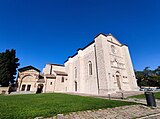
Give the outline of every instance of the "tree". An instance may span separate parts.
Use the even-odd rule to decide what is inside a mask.
[[[146,68],[142,71],[135,71],[136,77],[138,79],[137,82],[138,86],[141,86],[139,87],[144,86],[153,86],[154,87],[155,86],[160,87],[160,66],[159,66],[154,70],[150,70],[149,67],[144,67]]]
[[[0,85],[4,87],[7,86],[9,86],[9,84],[13,84],[14,82],[15,77],[16,73],[16,69],[17,69],[19,65],[18,61],[20,60],[17,58],[16,57],[16,51],[13,49],[9,50],[5,50],[7,51],[0,53]]]
[[[157,76],[160,76],[160,66],[158,66],[154,71]]]
[[[147,80],[149,76],[153,76],[154,75],[153,71],[149,69],[151,67],[145,67],[144,71],[143,69],[144,76]]]
[[[141,86],[139,87],[146,85],[144,81],[144,76],[143,71],[135,71],[135,73],[137,81],[138,86]]]

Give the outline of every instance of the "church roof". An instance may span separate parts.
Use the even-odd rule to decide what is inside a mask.
[[[112,41],[107,40],[107,41],[119,46],[125,46],[123,45],[128,46],[124,44],[122,44],[110,33],[108,34],[98,33],[100,34],[96,35],[94,39],[101,35],[102,35],[106,37],[111,36],[114,38],[114,42]],[[83,50],[87,48],[88,46],[92,45],[95,41],[94,40],[88,44],[84,47],[82,48],[78,48],[77,51],[79,50]],[[72,58],[78,54],[78,52],[77,52],[73,55],[68,57],[68,58]],[[68,61],[68,59],[64,62],[64,63]]]
[[[39,72],[40,72],[40,70],[30,65],[31,66],[28,66],[21,68],[18,69],[19,72],[23,72],[28,70],[33,69]]]

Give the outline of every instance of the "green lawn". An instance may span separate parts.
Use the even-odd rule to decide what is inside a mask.
[[[20,95],[0,96],[0,118],[3,119],[12,119],[19,118],[17,119],[32,118],[41,116],[45,117],[49,117],[60,113],[65,113],[84,110],[89,110],[103,108],[109,108],[127,105],[131,105],[136,104],[131,102],[117,101],[102,99],[89,97],[85,97],[72,95],[65,94],[51,93],[49,94],[36,94]]]
[[[145,95],[143,94],[139,95],[128,97],[131,98],[139,98],[140,99],[145,98]],[[160,99],[160,92],[156,92],[158,93],[154,93],[154,95],[156,99]]]

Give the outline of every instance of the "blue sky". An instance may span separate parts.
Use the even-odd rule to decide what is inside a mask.
[[[134,67],[137,70],[142,70],[145,66],[149,66],[153,69],[160,65],[160,20],[160,0],[0,0],[0,52],[13,48],[17,50],[17,56],[20,60],[20,67],[32,65],[42,70],[46,63],[54,63],[63,64],[66,59],[70,56],[76,53],[77,49],[86,45],[91,42],[98,33],[102,33],[106,34],[111,33],[122,43],[127,44],[129,47]]]

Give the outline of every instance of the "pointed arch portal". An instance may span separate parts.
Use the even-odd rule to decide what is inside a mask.
[[[117,70],[116,75],[117,85],[120,91],[121,90],[122,90],[120,78],[120,74]]]

